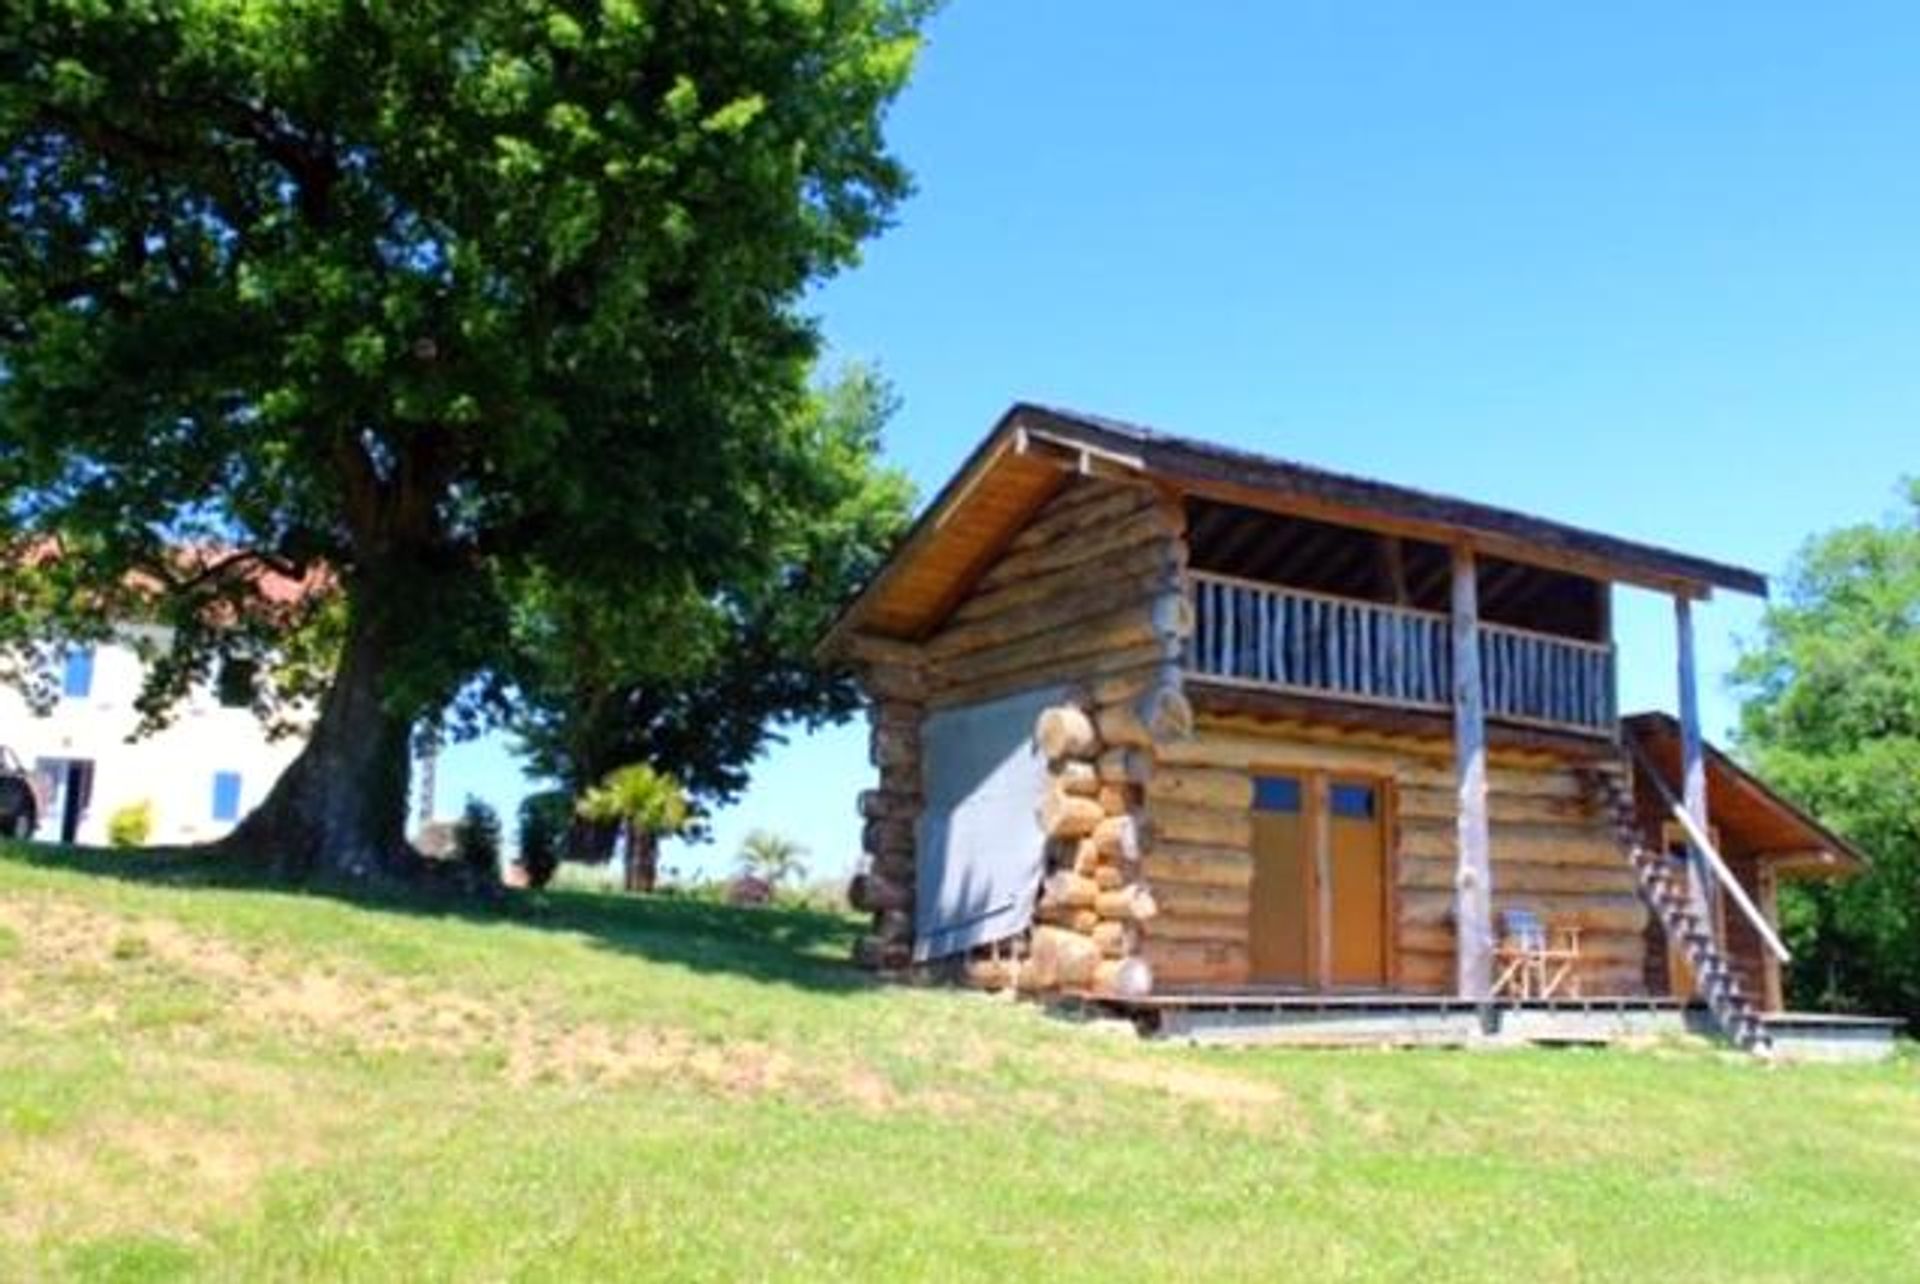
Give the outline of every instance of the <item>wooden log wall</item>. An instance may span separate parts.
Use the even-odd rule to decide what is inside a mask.
[[[1041,918],[1022,957],[987,948],[963,970],[976,984],[1143,993],[1152,980],[1136,957],[1141,925],[1154,913],[1151,897],[1138,881],[1141,781],[1112,778],[1101,766],[1103,758],[1191,728],[1191,712],[1180,690],[1180,658],[1193,624],[1181,577],[1185,566],[1183,507],[1151,487],[1083,476],[1067,484],[1005,547],[935,634],[919,643],[863,639],[852,649],[872,701],[874,763],[881,771],[880,787],[862,796],[867,869],[849,890],[856,906],[875,913],[875,931],[858,947],[862,961],[878,967],[903,967],[911,957],[914,827],[921,803],[918,728],[927,710],[977,703],[1048,685],[1069,686],[1080,725],[1054,719],[1036,730],[1054,773],[1048,795],[1036,801],[1037,821],[1050,837],[1050,868],[1040,901]]]
[[[920,728],[925,716],[925,674],[912,652],[901,652],[883,660],[868,657],[861,675],[869,696],[870,759],[878,774],[877,784],[859,797],[863,839],[862,869],[849,887],[849,899],[856,908],[872,913],[872,929],[855,944],[855,962],[875,970],[901,970],[911,963],[916,878],[915,829],[922,801]]]
[[[1181,656],[1193,626],[1185,585],[1184,515],[1178,502],[1148,487],[1088,477],[1070,483],[1010,542],[933,636],[915,644],[867,639],[857,653],[873,703],[873,754],[880,785],[862,796],[867,870],[854,889],[856,904],[874,914],[874,931],[859,946],[863,962],[900,967],[910,960],[914,890],[913,829],[921,804],[919,728],[925,712],[1058,684],[1073,691],[1069,704],[1049,711],[1034,732],[1053,773],[1035,820],[1052,837],[1030,939],[986,948],[959,970],[978,985],[1136,993],[1150,987],[1235,986],[1249,981],[1248,913],[1254,872],[1252,782],[1256,769],[1341,772],[1392,783],[1390,985],[1410,992],[1451,993],[1456,985],[1452,890],[1457,852],[1456,784],[1449,742],[1217,716],[1197,722],[1182,689]],[[1645,911],[1605,822],[1588,811],[1575,770],[1544,755],[1495,750],[1488,771],[1494,913],[1522,906],[1583,928],[1583,984],[1588,994],[1643,994]]]
[[[1234,985],[1249,982],[1247,928],[1253,872],[1252,780],[1257,771],[1330,771],[1390,783],[1397,805],[1388,842],[1389,877],[1396,906],[1389,948],[1389,984],[1408,993],[1452,993],[1456,985],[1453,891],[1457,862],[1457,797],[1449,746],[1444,741],[1341,733],[1324,727],[1203,716],[1190,740],[1160,745],[1146,791],[1155,835],[1143,865],[1160,910],[1142,950],[1162,985]],[[1582,984],[1587,994],[1642,994],[1646,914],[1629,867],[1602,818],[1590,810],[1575,770],[1544,756],[1494,753],[1488,779],[1494,916],[1509,907],[1526,908],[1582,929]]]

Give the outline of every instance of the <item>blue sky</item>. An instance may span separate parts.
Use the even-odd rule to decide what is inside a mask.
[[[1519,508],[1777,573],[1808,533],[1884,514],[1920,446],[1920,14],[1915,5],[1148,3],[959,0],[935,20],[917,78],[893,113],[891,136],[920,188],[858,270],[821,288],[812,304],[836,353],[879,364],[905,399],[886,450],[930,494],[1013,399],[1042,400]],[[809,847],[818,873],[849,869],[859,853],[853,796],[869,781],[863,728],[821,733],[768,755],[746,800],[718,818],[713,846],[667,854],[669,866],[723,869],[754,825],[787,831]],[[1616,606],[1625,708],[1674,705],[1671,609],[1664,599],[1623,590]],[[1707,727],[1718,735],[1736,716],[1721,677],[1758,618],[1758,604],[1721,594],[1699,613]],[[485,741],[450,752],[440,775],[443,813],[472,791],[509,810],[525,787],[501,744]]]

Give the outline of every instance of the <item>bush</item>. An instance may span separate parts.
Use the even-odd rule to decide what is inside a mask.
[[[109,843],[112,847],[122,849],[143,847],[148,844],[153,830],[153,807],[149,800],[142,799],[119,808],[110,815],[107,826]]]
[[[518,862],[526,872],[528,885],[536,889],[546,887],[566,854],[567,836],[573,822],[571,799],[564,790],[551,790],[529,795],[521,803],[518,818]]]
[[[478,878],[487,883],[496,883],[500,876],[500,863],[502,826],[497,812],[483,800],[469,796],[454,830],[454,857]]]

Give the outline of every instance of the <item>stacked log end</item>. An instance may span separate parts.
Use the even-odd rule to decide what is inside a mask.
[[[855,962],[877,971],[900,971],[911,964],[916,875],[915,824],[922,803],[920,730],[925,714],[922,675],[910,665],[871,665],[862,676],[870,696],[870,759],[878,774],[877,786],[860,794],[859,807],[863,822],[863,867],[847,891],[854,908],[872,913],[872,929],[855,943]]]
[[[1085,992],[1133,998],[1152,991],[1152,970],[1139,955],[1142,928],[1158,911],[1142,879],[1138,784],[1102,771],[1108,748],[1100,733],[1100,708],[1075,702],[1043,710],[1033,736],[1050,769],[1049,786],[1038,807],[1038,822],[1047,836],[1048,868],[1042,880],[1027,954],[1016,981],[1024,990]]]

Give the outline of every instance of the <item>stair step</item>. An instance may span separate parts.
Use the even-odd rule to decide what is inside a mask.
[[[1647,848],[1634,801],[1620,778],[1596,771],[1585,774],[1592,806],[1610,822],[1618,845],[1634,871],[1641,894],[1655,913],[1669,940],[1680,944],[1716,1026],[1733,1046],[1769,1058],[1773,1047],[1764,1024],[1741,985],[1729,959],[1716,947],[1714,939],[1664,854]]]

